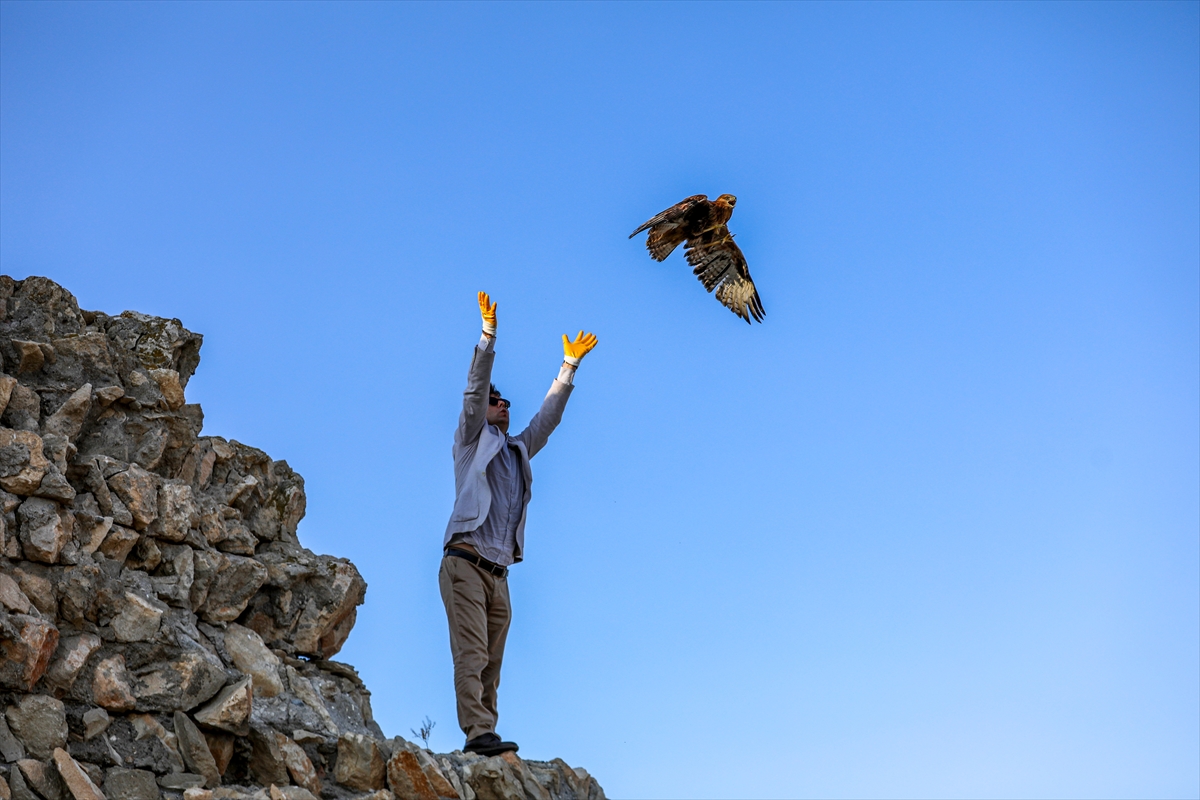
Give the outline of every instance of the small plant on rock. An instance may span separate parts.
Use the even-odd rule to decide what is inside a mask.
[[[419,737],[423,742],[426,750],[428,748],[428,741],[432,731],[437,722],[431,720],[427,715],[421,725],[420,730],[409,729],[415,737]]]

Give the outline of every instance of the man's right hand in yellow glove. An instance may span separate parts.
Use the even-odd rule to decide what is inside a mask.
[[[489,295],[485,292],[480,291],[478,294],[478,300],[483,326],[483,333],[490,338],[496,336],[496,328],[497,322],[496,315],[497,303],[491,301]]]

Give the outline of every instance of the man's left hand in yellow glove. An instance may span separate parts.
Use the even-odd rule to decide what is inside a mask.
[[[563,383],[572,384],[575,371],[584,356],[594,348],[599,341],[593,333],[584,333],[581,329],[574,341],[569,340],[567,334],[562,336],[564,355],[564,360],[558,380]]]

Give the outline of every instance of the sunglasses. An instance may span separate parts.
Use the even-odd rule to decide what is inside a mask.
[[[503,398],[495,396],[489,396],[489,405],[493,406],[500,405],[502,408],[507,409],[511,407],[511,402]]]

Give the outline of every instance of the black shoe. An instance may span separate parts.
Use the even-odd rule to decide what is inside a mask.
[[[516,752],[519,748],[515,742],[502,741],[496,733],[486,733],[465,742],[464,751],[486,756],[492,756],[507,752]]]

